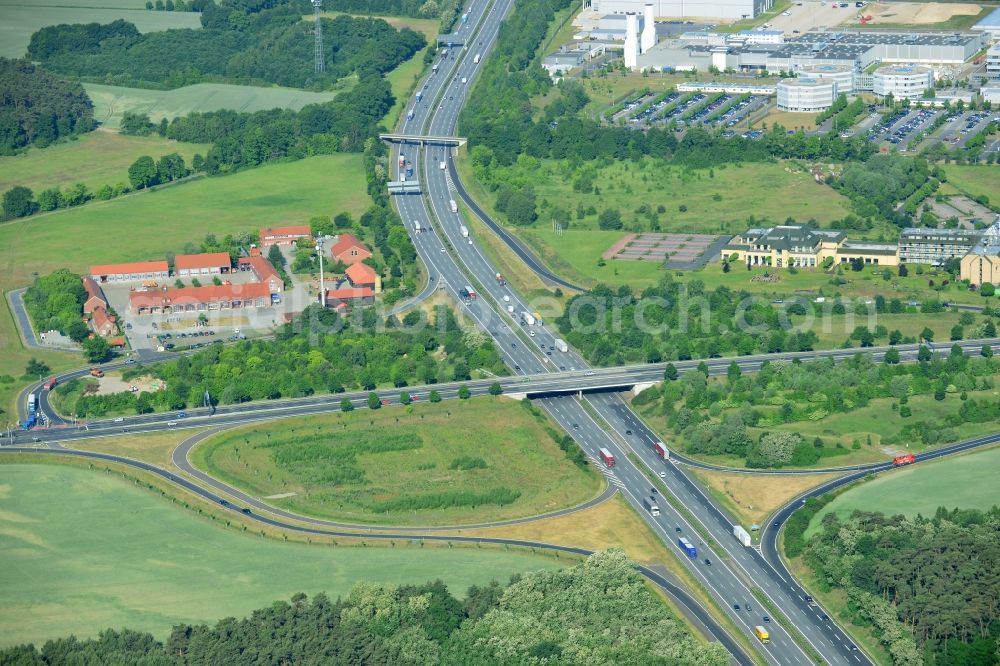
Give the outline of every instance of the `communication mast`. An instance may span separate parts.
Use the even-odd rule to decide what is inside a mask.
[[[315,22],[314,27],[314,72],[318,74],[325,72],[325,61],[322,38],[321,18],[322,0],[312,0],[314,11]]]

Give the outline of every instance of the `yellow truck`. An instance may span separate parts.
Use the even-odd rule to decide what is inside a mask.
[[[757,637],[761,642],[765,644],[769,643],[769,633],[763,626],[755,626],[754,630]]]

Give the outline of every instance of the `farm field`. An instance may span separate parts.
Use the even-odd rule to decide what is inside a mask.
[[[3,492],[4,510],[0,515],[0,553],[5,564],[0,576],[5,602],[0,610],[0,644],[7,645],[75,634],[79,638],[95,636],[102,628],[127,626],[165,639],[175,622],[210,622],[244,613],[301,591],[311,595],[323,591],[333,598],[347,593],[358,580],[390,584],[417,583],[440,578],[460,597],[470,585],[507,580],[512,573],[559,567],[558,560],[490,549],[329,546],[279,542],[220,528],[115,476],[76,467],[40,464],[5,464],[0,467],[0,488]]]
[[[18,155],[0,157],[0,192],[18,185],[29,187],[36,193],[51,186],[63,188],[81,181],[93,192],[106,184],[113,186],[120,182],[128,182],[128,168],[139,156],[148,155],[155,159],[174,152],[180,154],[189,166],[194,153],[204,154],[210,146],[172,141],[156,136],[124,136],[113,132],[97,131],[80,136],[78,140],[55,144],[44,149],[32,148]]]
[[[568,460],[542,426],[521,405],[507,399],[483,398],[446,404],[423,403],[424,397],[409,409],[339,413],[271,423],[229,431],[203,443],[191,453],[191,460],[198,468],[258,496],[292,495],[268,500],[283,509],[351,522],[424,526],[480,523],[540,514],[583,502],[599,493],[603,484],[599,475],[580,469]],[[515,495],[499,503],[495,498],[504,492]]]
[[[336,98],[337,92],[311,92],[292,88],[248,86],[218,83],[201,83],[170,90],[155,90],[123,87],[90,83],[83,83],[84,87],[94,103],[94,117],[107,128],[118,128],[123,114],[129,112],[147,114],[153,122],[185,115],[191,112],[204,112],[226,109],[249,112],[277,108],[287,108],[297,110],[309,104],[326,102]]]
[[[139,0],[95,0],[91,2],[79,0],[0,0],[0,57],[19,58],[25,55],[31,35],[42,27],[59,24],[88,23],[94,22],[105,24],[118,19],[124,19],[134,24],[140,32],[151,32],[179,28],[200,28],[200,14],[192,12],[147,11]]]
[[[818,530],[824,515],[832,511],[844,519],[856,510],[870,511],[875,508],[886,515],[917,515],[932,516],[940,505],[948,508],[987,509],[1000,504],[1000,493],[997,489],[996,478],[1000,470],[1000,447],[885,473],[840,495],[813,518],[806,533],[807,538]]]

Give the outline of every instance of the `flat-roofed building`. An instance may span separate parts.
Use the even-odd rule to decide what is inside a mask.
[[[928,264],[938,266],[942,265],[949,259],[963,257],[977,244],[982,236],[982,231],[963,229],[906,228],[901,231],[899,242],[899,257],[901,263]]]
[[[169,267],[165,260],[152,261],[90,266],[90,275],[97,283],[117,283],[167,280],[169,276]]]
[[[815,113],[825,111],[831,107],[838,94],[837,82],[832,79],[805,77],[785,79],[777,83],[777,105],[779,110],[794,112]]]
[[[877,68],[873,75],[873,91],[876,96],[883,97],[891,96],[897,99],[916,99],[922,97],[927,90],[933,86],[933,72],[931,68],[918,65],[905,64],[901,65],[887,65]]]

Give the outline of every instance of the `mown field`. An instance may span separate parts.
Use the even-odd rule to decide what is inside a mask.
[[[156,136],[125,136],[106,131],[95,131],[82,136],[78,140],[55,144],[43,149],[32,148],[18,155],[0,157],[0,192],[17,185],[29,187],[36,193],[51,186],[63,188],[82,181],[92,192],[107,184],[113,186],[120,182],[128,183],[128,168],[139,156],[148,155],[155,159],[174,152],[181,155],[189,166],[194,153],[207,153],[208,145],[175,142]]]
[[[1000,470],[1000,447],[881,474],[878,478],[860,485],[842,494],[831,502],[813,518],[806,533],[807,538],[818,530],[824,515],[832,511],[844,519],[856,510],[870,511],[877,510],[886,515],[918,515],[931,516],[940,505],[948,508],[987,509],[1000,503],[1000,492],[995,480]]]
[[[213,622],[226,616],[238,616],[301,591],[311,595],[323,591],[333,598],[347,593],[358,580],[391,584],[416,583],[440,578],[460,597],[470,585],[507,580],[512,573],[558,567],[557,560],[491,549],[338,546],[286,543],[221,528],[114,475],[75,467],[40,464],[0,464],[0,487],[4,504],[0,517],[0,586],[4,591],[4,603],[0,609],[0,645],[42,641],[59,636],[93,637],[104,627],[128,627],[166,638],[173,624],[181,622]]]
[[[421,401],[410,408],[333,414],[278,422],[230,431],[202,444],[192,452],[192,462],[201,469],[259,497],[293,494],[268,501],[283,508],[307,514],[352,522],[409,525],[444,525],[488,522],[538,514],[577,504],[599,493],[602,485],[599,475],[583,471],[568,460],[542,426],[521,405],[505,399],[483,398],[435,405]]]
[[[118,19],[124,19],[134,24],[140,32],[150,32],[178,28],[200,28],[200,14],[192,12],[147,11],[140,0],[61,0],[0,0],[0,56],[12,58],[24,57],[32,33],[43,27],[51,25],[95,22],[105,24]]]
[[[218,83],[201,83],[170,90],[154,90],[85,83],[84,87],[94,103],[94,117],[107,128],[118,128],[124,112],[145,113],[156,123],[163,118],[169,119],[193,112],[204,112],[226,109],[249,112],[277,108],[288,108],[297,110],[309,104],[326,102],[336,98],[338,91],[312,92],[292,88],[248,86]]]

